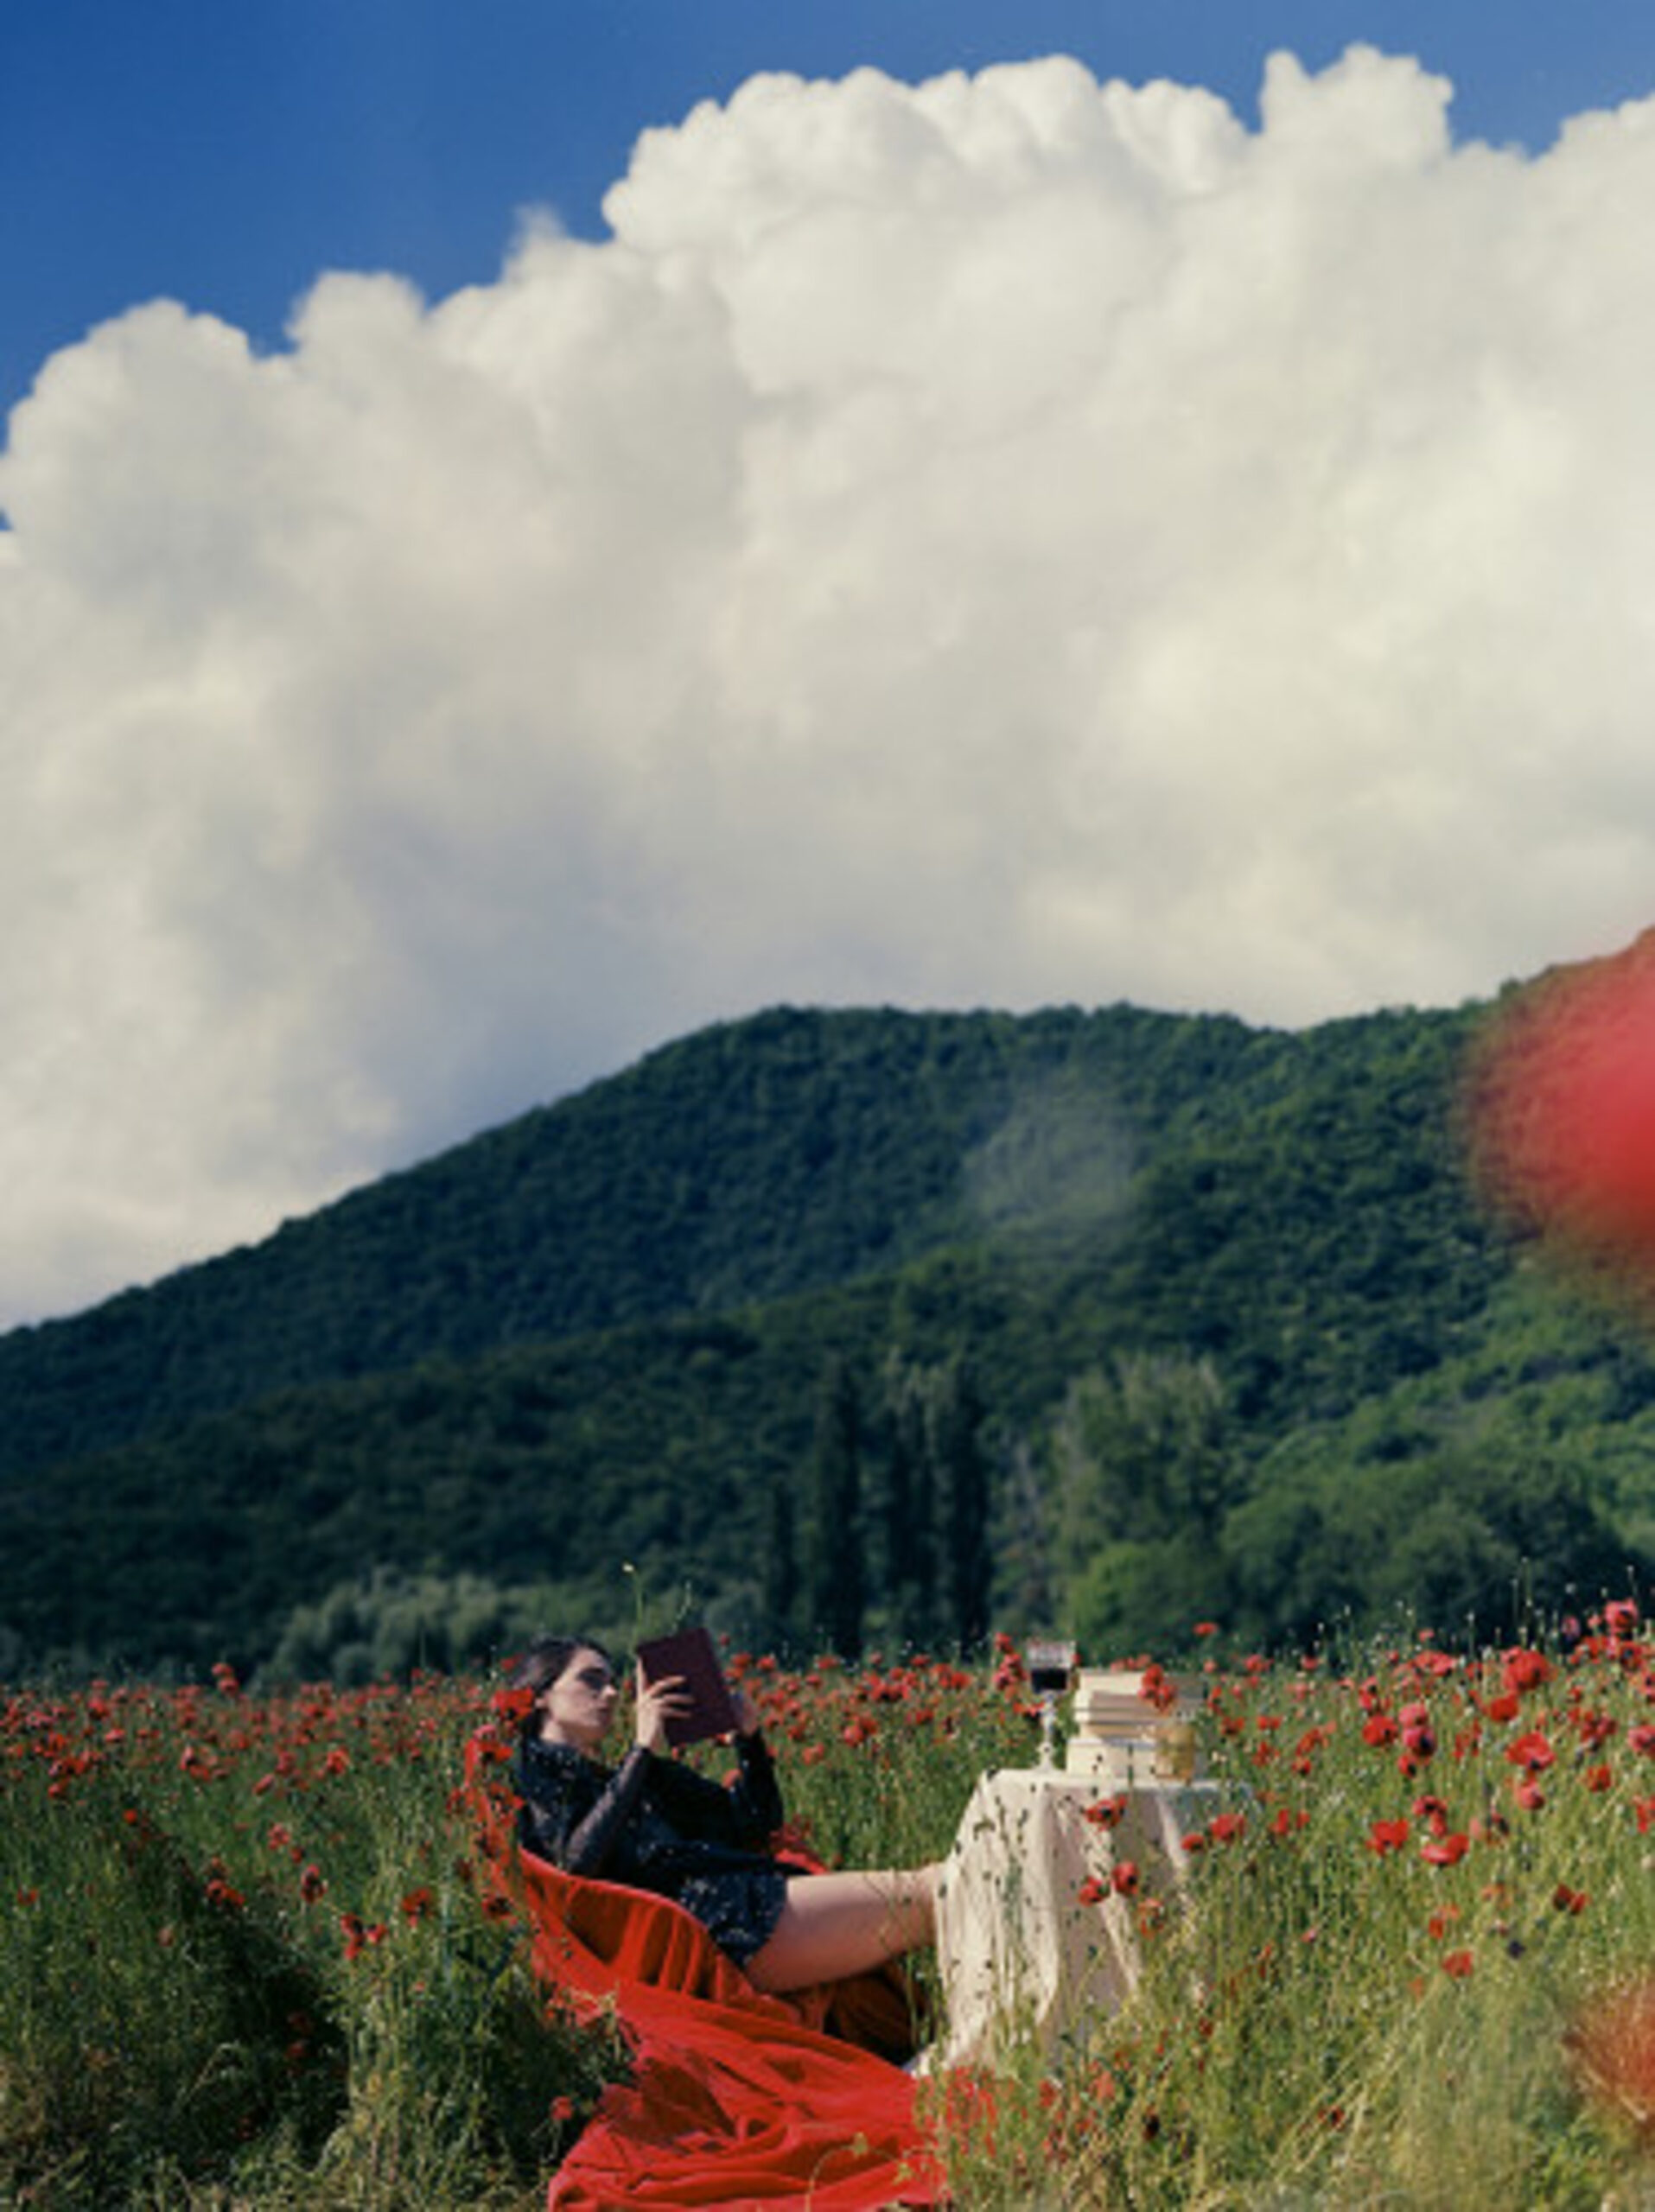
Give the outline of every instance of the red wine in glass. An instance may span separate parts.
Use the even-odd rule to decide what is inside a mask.
[[[1062,1696],[1069,1688],[1076,1656],[1073,1643],[1055,1642],[1034,1642],[1026,1648],[1025,1661],[1030,1688],[1038,1695]]]
[[[1067,1691],[1077,1655],[1074,1644],[1063,1641],[1031,1642],[1024,1651],[1024,1662],[1031,1688],[1040,1699],[1041,1709],[1041,1738],[1039,1764],[1045,1770],[1055,1766],[1056,1701]]]

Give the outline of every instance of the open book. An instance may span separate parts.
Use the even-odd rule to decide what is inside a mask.
[[[667,1743],[675,1747],[735,1732],[739,1723],[729,1688],[721,1668],[710,1633],[704,1627],[694,1627],[639,1643],[636,1655],[646,1681],[654,1682],[675,1676],[683,1677],[682,1693],[691,1700],[687,1710],[667,1719]]]

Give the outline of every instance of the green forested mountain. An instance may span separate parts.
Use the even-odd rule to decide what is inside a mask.
[[[1631,1331],[1571,1301],[1481,1218],[1464,1183],[1456,1076],[1477,1013],[1386,1013],[1294,1034],[1123,1007],[1009,1016],[777,1010],[685,1038],[616,1077],[358,1192],[269,1239],[73,1319],[0,1338],[0,1667],[71,1654],[111,1664],[445,1660],[550,1611],[621,1625],[640,1584],[657,1605],[682,1588],[743,1635],[812,1637],[806,1596],[853,1556],[869,1632],[943,1638],[978,1624],[962,1592],[986,1580],[994,1618],[1069,1622],[1092,1643],[1175,1639],[1209,1613],[1262,1638],[1408,1599],[1497,1615],[1523,1592],[1562,1605],[1648,1568],[1655,1370]],[[835,1504],[818,1504],[829,1372],[842,1404]],[[846,1420],[860,1502],[844,1503]]]
[[[1104,1016],[968,1017],[776,1011],[702,1033],[654,1054],[629,1072],[353,1195],[271,1238],[70,1320],[0,1338],[1,1471],[121,1440],[162,1422],[239,1404],[271,1389],[380,1372],[436,1355],[464,1359],[494,1349],[822,1287],[972,1236],[1016,1211],[1016,1175],[1066,1179],[1077,1191],[1117,1175],[1121,1154],[1259,1043],[1234,1022],[1196,1026],[1121,1008]],[[1028,1160],[1005,1150],[1021,1109]],[[1072,1128],[1061,1127],[1065,1090],[1077,1102]]]

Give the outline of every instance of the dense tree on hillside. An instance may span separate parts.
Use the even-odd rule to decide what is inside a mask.
[[[987,1637],[991,1620],[993,1562],[990,1541],[992,1507],[990,1465],[983,1433],[984,1411],[972,1370],[964,1359],[956,1358],[936,1376],[930,1399],[928,1432],[941,1513],[946,1631],[961,1651],[977,1651]]]
[[[761,1618],[755,1625],[757,1639],[767,1649],[785,1655],[792,1651],[801,1638],[798,1523],[792,1481],[785,1478],[773,1481],[770,1491],[761,1594]]]
[[[837,1656],[852,1659],[861,1652],[865,1600],[864,1532],[862,1505],[862,1414],[857,1385],[848,1362],[837,1357],[830,1363],[820,1392],[812,1459],[812,1516],[810,1540],[810,1628]]]
[[[1647,1592],[1655,1561],[1620,1538],[1590,1498],[1589,1472],[1556,1448],[1497,1425],[1481,1433],[1394,1430],[1372,1456],[1353,1460],[1335,1436],[1309,1434],[1280,1453],[1254,1496],[1236,1509],[1221,1533],[1238,1633],[1308,1641],[1342,1621],[1407,1617],[1445,1631],[1499,1639],[1539,1622],[1582,1618],[1606,1598]]]
[[[1187,1632],[1190,1622],[1229,1611],[1227,1573],[1219,1539],[1225,1510],[1237,1501],[1244,1482],[1221,1379],[1211,1357],[1119,1356],[1108,1371],[1092,1371],[1073,1382],[1053,1436],[1070,1623],[1087,1650],[1142,1649]]]
[[[1037,1452],[1028,1435],[1008,1439],[1005,1465],[996,1499],[993,1542],[996,1568],[995,1584],[996,1624],[1021,1638],[1053,1636],[1063,1625],[1066,1612],[1060,1573],[1053,1489],[1045,1463],[1047,1455]]]
[[[937,1628],[937,1546],[935,1462],[927,1424],[926,1377],[911,1363],[894,1357],[886,1363],[882,1414],[884,1454],[882,1592],[889,1631],[896,1640],[918,1646],[932,1641]]]
[[[1056,1432],[1065,1550],[1072,1556],[1086,1554],[1117,1539],[1157,1540],[1182,1535],[1210,1543],[1238,1482],[1223,1383],[1213,1358],[1128,1353],[1117,1357],[1111,1370],[1081,1376],[1071,1385]]]
[[[411,1576],[384,1567],[366,1577],[336,1586],[315,1602],[296,1606],[290,1614],[267,1666],[270,1676],[283,1681],[326,1680],[353,1686],[425,1670],[446,1673],[473,1666],[494,1666],[557,1618],[557,1595],[544,1586],[500,1586],[474,1574]]]

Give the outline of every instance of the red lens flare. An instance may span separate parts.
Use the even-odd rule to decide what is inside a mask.
[[[1655,930],[1618,954],[1551,974],[1523,993],[1493,1020],[1471,1067],[1468,1101],[1473,1158],[1478,1179],[1491,1204],[1516,1224],[1538,1235],[1556,1255],[1645,1299],[1655,1294]]]

